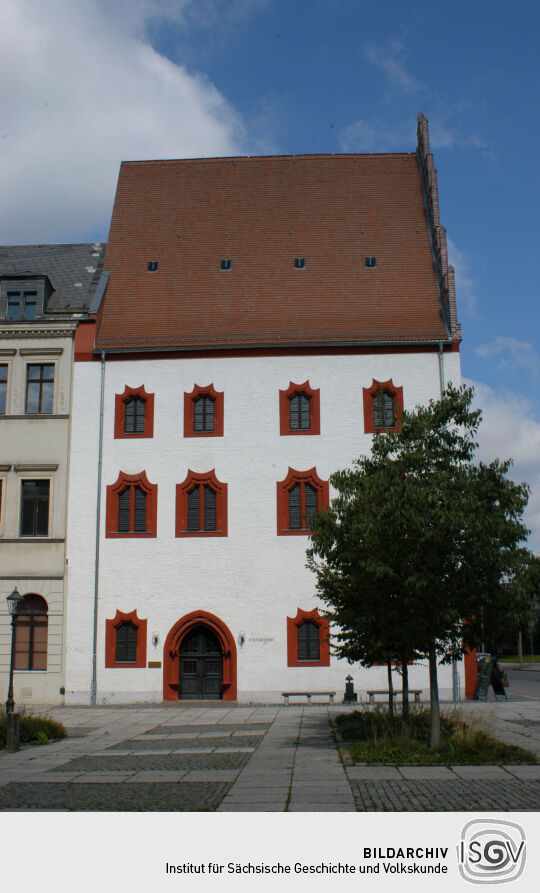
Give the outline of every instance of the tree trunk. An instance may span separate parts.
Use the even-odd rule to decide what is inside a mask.
[[[392,676],[392,661],[387,658],[388,687],[389,691],[389,715],[393,717],[394,711],[393,683]]]
[[[430,694],[431,725],[430,734],[430,750],[438,747],[440,743],[440,714],[438,690],[437,669],[437,657],[435,644],[435,640],[431,640],[429,650],[429,662]]]
[[[402,675],[402,717],[404,722],[408,723],[410,714],[409,707],[409,693],[408,670],[408,665],[407,656],[403,655],[401,663]]]

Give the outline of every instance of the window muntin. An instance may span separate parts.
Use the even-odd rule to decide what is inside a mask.
[[[215,400],[211,397],[207,395],[202,395],[193,401],[194,411],[194,432],[214,432],[214,414]]]
[[[395,424],[394,399],[393,395],[387,391],[379,390],[373,397],[373,421],[375,429],[385,429],[392,428]]]
[[[124,434],[137,434],[144,433],[145,411],[145,401],[138,397],[133,397],[125,402]]]
[[[54,383],[55,373],[55,368],[54,364],[28,364],[27,369],[26,404],[26,413],[31,414],[48,414],[53,412]]]
[[[297,628],[297,655],[298,661],[319,661],[320,657],[320,626],[312,620],[304,620]]]
[[[295,393],[289,400],[289,426],[291,430],[309,430],[311,425],[311,397],[304,393]]]
[[[24,537],[31,537],[48,536],[49,516],[50,480],[22,480],[21,485],[21,510],[20,535]]]
[[[132,622],[123,622],[116,629],[115,660],[118,663],[135,663],[137,659],[137,649],[138,629]]]
[[[6,414],[7,394],[8,370],[8,364],[0,364],[0,414]]]
[[[47,609],[47,603],[41,596],[32,594],[24,597],[23,601],[19,607],[15,622],[14,657],[14,669],[29,671],[38,670],[42,671],[47,669],[48,624]]]

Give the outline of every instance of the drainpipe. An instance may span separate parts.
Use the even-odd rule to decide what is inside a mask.
[[[457,661],[453,659],[452,664],[452,698],[454,703],[459,700],[459,679]],[[443,347],[443,343],[439,341],[439,366],[440,388],[441,398],[445,389],[444,360]]]
[[[97,480],[96,509],[95,563],[94,570],[94,607],[93,630],[91,694],[90,703],[95,707],[97,700],[97,651],[98,617],[99,567],[100,531],[101,499],[102,464],[103,444],[104,385],[105,375],[105,351],[101,351],[101,358],[100,408],[99,421],[98,463]]]

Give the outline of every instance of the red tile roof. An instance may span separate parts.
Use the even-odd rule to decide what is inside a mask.
[[[122,163],[104,265],[111,272],[96,343],[98,349],[133,349],[251,345],[353,344],[376,342],[430,341],[449,338],[443,319],[417,157],[405,154],[296,156],[131,162]],[[294,269],[294,257],[305,257],[305,269]],[[230,271],[220,270],[221,259],[232,259]],[[148,261],[159,261],[158,272],[147,272]],[[366,268],[365,257],[376,257],[376,268]]]

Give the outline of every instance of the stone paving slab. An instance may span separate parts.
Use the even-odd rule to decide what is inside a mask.
[[[498,779],[507,779],[508,775],[502,767],[494,765],[482,766],[467,766],[455,765],[451,767],[455,775],[464,779],[474,779],[474,780],[491,778]]]
[[[392,766],[375,766],[353,765],[345,767],[347,774],[350,780],[360,780],[362,779],[374,781],[390,779],[397,779],[401,778],[400,774],[397,768]]]
[[[398,771],[402,778],[411,780],[420,779],[451,779],[456,777],[450,768],[443,766],[398,766]]]
[[[192,770],[187,773],[183,780],[187,782],[203,782],[234,781],[238,776],[238,771],[234,770],[216,769],[208,769],[206,770]]]
[[[121,771],[159,770],[205,769],[209,768],[230,769],[241,768],[247,761],[250,755],[242,754],[214,754],[189,753],[185,754],[161,754],[157,756],[152,756],[137,754],[123,757],[108,755],[104,757],[79,757],[59,767],[57,771],[78,772]]]
[[[528,778],[533,779],[540,779],[540,765],[505,765],[503,768],[510,774],[516,777],[526,779]]]

